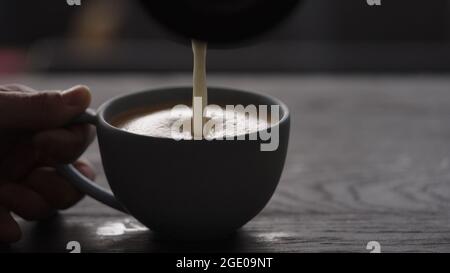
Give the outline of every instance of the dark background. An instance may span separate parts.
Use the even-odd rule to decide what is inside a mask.
[[[365,0],[306,0],[281,27],[247,46],[239,49],[213,50],[209,52],[209,69],[213,71],[325,72],[446,72],[450,70],[449,42],[450,38],[450,1],[444,0],[425,1],[421,0],[382,0],[382,6],[369,6]],[[190,49],[169,39],[166,31],[149,18],[136,1],[124,0],[82,0],[81,7],[69,7],[65,0],[30,1],[24,0],[0,0],[0,62],[4,72],[25,71],[93,71],[97,72],[152,71],[189,71],[191,67]]]

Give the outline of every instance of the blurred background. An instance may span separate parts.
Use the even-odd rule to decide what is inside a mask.
[[[409,73],[420,72],[441,73],[450,72],[450,0],[382,0],[382,6],[369,6],[365,0],[305,0],[289,19],[279,28],[245,47],[223,50],[213,50],[209,52],[208,71],[240,72],[321,73]],[[0,0],[0,73],[93,72],[97,73],[126,72],[176,72],[191,71],[192,63],[191,48],[175,42],[167,32],[146,15],[135,0],[81,0],[81,6],[69,6],[65,0],[30,1],[26,0]]]

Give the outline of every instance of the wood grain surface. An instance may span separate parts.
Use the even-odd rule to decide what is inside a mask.
[[[383,252],[450,252],[450,76],[311,76],[258,74],[252,75],[219,74],[209,76],[209,84],[256,91],[273,95],[286,102],[292,113],[291,141],[286,166],[277,191],[263,212],[231,238],[215,242],[176,242],[161,238],[145,228],[130,216],[116,212],[87,197],[76,206],[47,221],[36,223],[21,222],[25,237],[18,243],[8,246],[2,246],[0,250],[15,252],[68,252],[65,245],[70,241],[80,241],[83,252],[171,252],[176,251],[199,252],[368,252],[365,245],[370,241],[379,241]],[[118,94],[165,86],[191,85],[191,76],[187,74],[129,75],[66,75],[52,76],[26,75],[14,77],[0,77],[0,83],[20,82],[41,89],[59,89],[82,83],[90,86],[94,96],[93,107],[97,107],[104,101]],[[97,147],[95,142],[84,155],[98,170],[98,183],[107,187]]]

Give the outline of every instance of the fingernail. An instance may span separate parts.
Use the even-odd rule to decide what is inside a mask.
[[[71,88],[62,92],[62,97],[65,104],[69,106],[80,106],[80,105],[84,106],[89,104],[90,102],[90,95],[88,87],[80,85]]]

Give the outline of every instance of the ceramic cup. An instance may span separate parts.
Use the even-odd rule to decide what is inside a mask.
[[[189,239],[215,238],[231,233],[245,224],[258,214],[268,202],[276,189],[283,169],[289,140],[290,118],[288,108],[279,100],[269,96],[246,91],[221,88],[209,88],[209,103],[213,104],[250,105],[279,105],[280,121],[271,126],[271,130],[279,130],[279,143],[277,149],[272,151],[261,151],[262,140],[178,140],[139,135],[122,130],[111,125],[110,120],[119,114],[135,108],[170,103],[177,104],[183,102],[189,105],[192,100],[192,87],[179,87],[144,91],[114,98],[103,104],[96,112],[90,110],[73,122],[82,123],[89,123],[96,126],[99,146],[104,169],[112,193],[103,189],[82,175],[71,165],[64,165],[59,167],[60,174],[67,176],[75,186],[93,198],[109,206],[132,215],[151,230],[174,238]]]

